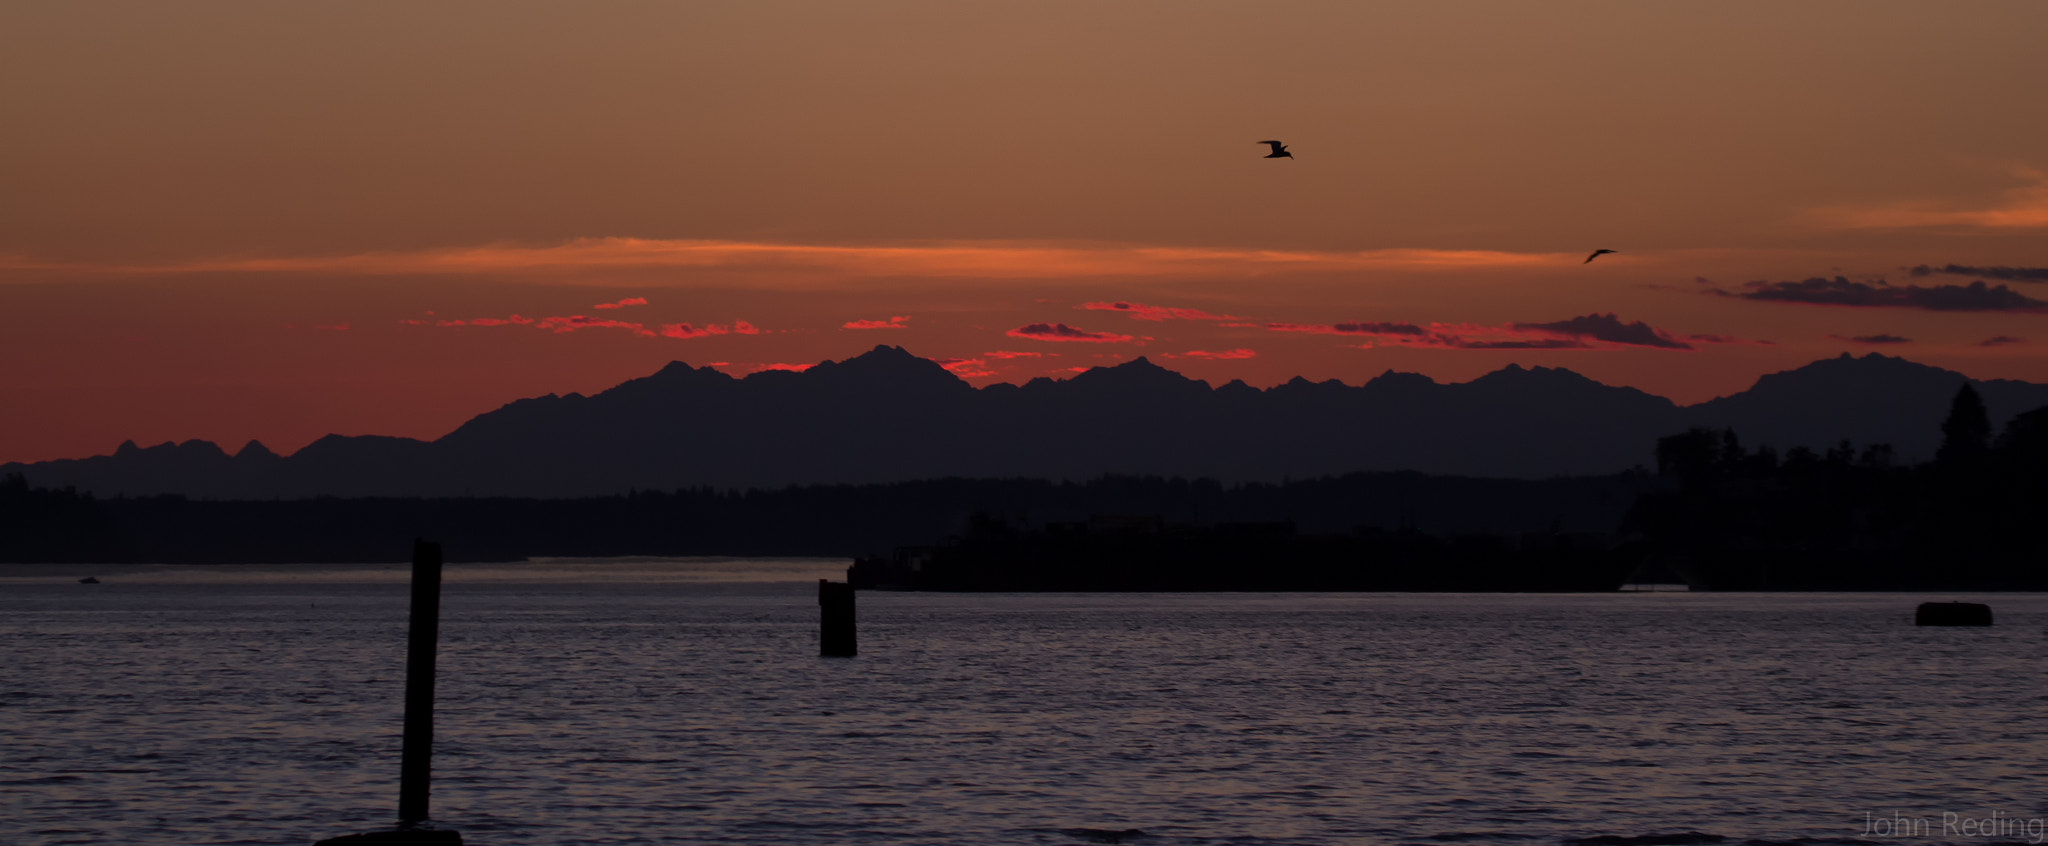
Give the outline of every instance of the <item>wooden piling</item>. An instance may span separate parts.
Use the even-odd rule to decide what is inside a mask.
[[[413,552],[400,777],[399,820],[397,830],[349,835],[320,841],[315,846],[461,846],[463,840],[457,831],[423,827],[428,823],[433,733],[433,711],[442,562],[440,544],[416,539]]]
[[[433,735],[433,717],[442,561],[442,552],[439,543],[417,540],[414,547],[400,782],[399,827],[410,828],[428,819]]]
[[[853,657],[857,655],[857,648],[855,592],[851,584],[820,579],[818,600],[821,610],[820,656],[825,657]]]

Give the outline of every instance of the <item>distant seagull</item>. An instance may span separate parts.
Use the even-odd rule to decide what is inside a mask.
[[[1619,252],[1611,249],[1597,249],[1585,259],[1584,263],[1589,263],[1601,255],[1611,253]]]
[[[1259,141],[1258,143],[1270,145],[1273,151],[1264,158],[1293,158],[1292,154],[1286,150],[1286,146],[1281,142],[1276,140]]]

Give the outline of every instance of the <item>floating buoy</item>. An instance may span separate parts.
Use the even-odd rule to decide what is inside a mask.
[[[1930,602],[1920,604],[1916,610],[1915,624],[1919,626],[1993,626],[1993,616],[1989,605],[1955,601],[1951,602]]]

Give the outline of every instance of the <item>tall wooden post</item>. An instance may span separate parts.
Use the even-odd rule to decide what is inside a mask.
[[[824,657],[853,657],[857,655],[855,600],[855,589],[849,584],[820,579],[819,588],[819,604],[821,608],[821,626],[820,655]]]
[[[409,828],[428,820],[433,736],[433,719],[442,559],[439,543],[417,540],[414,546],[401,765],[399,812],[399,828]]]
[[[399,820],[396,830],[348,835],[319,841],[315,846],[462,846],[462,837],[454,830],[428,828],[434,697],[441,577],[443,560],[440,544],[416,539],[413,553],[400,774]]]

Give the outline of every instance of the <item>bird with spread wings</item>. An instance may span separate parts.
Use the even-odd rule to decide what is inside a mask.
[[[1264,158],[1293,158],[1292,154],[1286,150],[1286,146],[1281,142],[1276,140],[1259,141],[1258,143],[1270,145],[1273,151]]]

